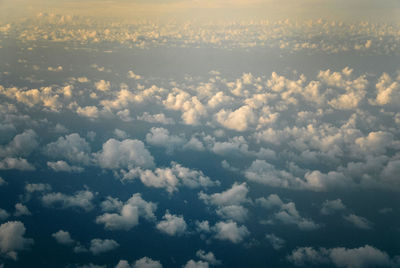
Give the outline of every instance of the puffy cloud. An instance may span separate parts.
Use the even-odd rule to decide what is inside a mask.
[[[246,227],[245,225],[239,226],[236,222],[230,221],[226,221],[228,222],[217,222],[213,228],[212,228],[215,233],[215,238],[219,240],[225,240],[229,241],[233,243],[239,243],[243,241],[250,233]]]
[[[166,148],[167,152],[171,154],[175,149],[182,147],[185,142],[186,144],[186,142],[185,138],[180,136],[174,135],[170,135],[169,131],[167,129],[163,128],[158,128],[154,127],[150,129],[150,134],[149,132],[146,136],[146,142],[152,145],[164,147]]]
[[[246,131],[250,125],[254,124],[256,119],[253,110],[249,106],[245,105],[233,111],[229,110],[221,109],[215,116],[216,121],[221,125],[229,129],[235,130],[238,131]]]
[[[302,266],[308,264],[313,264],[318,265],[331,263],[338,267],[354,268],[371,267],[389,267],[395,264],[395,261],[390,258],[387,253],[368,245],[365,246],[357,248],[349,249],[341,247],[333,248],[325,248],[315,249],[311,247],[303,247],[293,250],[291,254],[287,256],[288,260],[297,266]]]
[[[25,188],[26,192],[31,193],[37,192],[50,191],[52,189],[51,185],[47,184],[39,183],[29,183],[25,185]]]
[[[396,106],[400,100],[400,86],[399,82],[395,81],[393,81],[391,77],[386,73],[383,73],[379,79],[378,83],[376,84],[376,88],[377,92],[376,99],[371,103],[375,103],[382,106],[385,105],[392,105]]]
[[[95,82],[95,86],[97,90],[102,91],[108,91],[110,88],[110,83],[109,81],[101,80],[97,82]]]
[[[29,130],[26,130],[22,133],[15,136],[12,141],[11,141],[5,146],[1,146],[0,149],[0,157],[22,156],[26,156],[30,154],[32,151],[38,147],[37,134],[31,129],[27,129]]]
[[[8,218],[10,215],[6,210],[0,208],[0,221],[2,221]]]
[[[272,245],[273,249],[278,250],[284,247],[286,242],[285,241],[285,240],[279,237],[274,234],[268,234],[267,233],[266,238],[270,243]]]
[[[250,202],[248,198],[247,199],[248,188],[246,183],[239,184],[235,183],[234,183],[231,188],[223,192],[210,195],[203,193],[204,192],[199,193],[199,198],[203,200],[206,204],[211,204],[219,206],[221,206],[238,205],[244,203]]]
[[[53,170],[57,172],[82,172],[84,169],[81,167],[72,165],[72,166],[70,165],[66,162],[62,160],[57,161],[53,162],[49,161],[47,162],[47,166],[51,168]]]
[[[26,216],[31,215],[31,213],[27,207],[21,203],[16,203],[15,205],[15,209],[14,216],[18,217],[21,216]]]
[[[345,220],[351,223],[356,227],[361,229],[368,230],[373,228],[373,223],[366,219],[366,218],[352,214],[348,214],[350,215],[344,216],[344,218]]]
[[[334,200],[326,200],[323,202],[321,210],[320,209],[321,214],[326,215],[334,214],[336,211],[340,211],[346,209],[346,207],[343,203],[341,199],[338,199]]]
[[[215,255],[211,252],[206,253],[204,250],[199,250],[196,252],[196,256],[200,259],[212,265],[219,265],[223,263],[221,261],[216,259]]]
[[[307,231],[312,230],[319,228],[319,225],[310,219],[302,217],[298,211],[294,202],[285,203],[280,199],[278,195],[274,194],[270,194],[267,199],[264,198],[260,198],[256,200],[257,203],[269,209],[279,209],[279,211],[275,212],[272,217],[269,223],[273,223],[273,221],[278,221],[283,223],[287,225],[295,225],[301,230]]]
[[[104,143],[101,151],[96,154],[99,165],[103,168],[108,169],[130,169],[135,167],[139,167],[148,168],[154,166],[154,159],[150,153],[145,147],[145,145],[141,141],[134,139],[126,139],[122,141],[118,141],[114,139],[110,139]]]
[[[60,230],[52,234],[52,237],[60,244],[69,246],[74,244],[75,242],[71,237],[69,232],[68,231]]]
[[[209,187],[219,185],[220,181],[213,181],[208,177],[204,175],[201,171],[194,170],[184,167],[178,163],[172,162],[170,168],[158,168],[153,171],[151,170],[136,170],[131,174],[126,174],[124,178],[130,178],[130,176],[139,177],[143,184],[150,187],[165,188],[170,194],[178,190],[178,187],[182,185],[190,188]]]
[[[25,235],[26,229],[23,223],[19,221],[10,221],[0,225],[0,250],[1,254],[16,260],[18,256],[17,251],[24,250],[34,243],[33,239],[23,237]]]
[[[146,201],[142,199],[141,194],[137,193],[138,194],[133,194],[131,198],[127,200],[123,205],[121,201],[109,197],[105,202],[102,203],[102,208],[107,211],[115,211],[118,213],[105,213],[101,215],[96,218],[96,223],[100,224],[104,224],[106,229],[115,230],[129,230],[135,226],[139,223],[139,217],[143,217],[147,220],[152,221],[156,219],[154,213],[157,208],[156,204]]]
[[[50,143],[46,146],[44,150],[47,155],[53,158],[64,159],[73,162],[73,163],[86,164],[86,165],[90,163],[90,153],[91,149],[89,143],[77,133],[73,133],[65,136],[66,137],[60,137],[54,142]]]
[[[87,117],[91,119],[95,119],[99,117],[99,111],[97,107],[95,106],[87,106],[83,107],[78,107],[76,111],[78,115],[85,117]]]
[[[72,208],[76,207],[88,211],[92,210],[94,206],[92,202],[96,194],[88,190],[81,190],[83,191],[78,191],[73,195],[68,195],[61,193],[48,193],[43,195],[41,199],[43,204],[47,206],[54,206],[62,208]]]
[[[96,255],[107,252],[113,250],[114,250],[119,247],[119,245],[115,240],[109,239],[92,239],[90,243],[90,247],[89,249],[92,254]]]
[[[163,267],[159,261],[153,260],[151,258],[147,257],[143,257],[143,258],[136,260],[134,264],[130,265],[126,260],[120,260],[118,264],[114,267],[117,268],[161,268]]]
[[[163,220],[159,222],[156,226],[157,229],[163,233],[164,233],[170,236],[182,236],[180,235],[186,234],[185,233],[187,229],[187,225],[183,217],[184,216],[170,214],[168,210],[163,217]]]
[[[185,268],[208,268],[209,266],[208,262],[198,261],[190,260],[182,267]]]
[[[141,116],[137,116],[137,120],[145,121],[151,123],[157,123],[166,125],[175,124],[175,121],[171,118],[164,116],[166,115],[162,113],[154,114],[149,114],[148,112],[144,112]]]
[[[4,159],[0,160],[0,170],[5,170],[14,169],[24,171],[30,171],[35,170],[35,167],[31,164],[25,159],[23,158],[19,158],[7,157]]]

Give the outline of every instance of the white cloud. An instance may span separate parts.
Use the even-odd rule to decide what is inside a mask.
[[[157,229],[163,233],[164,233],[170,236],[182,236],[180,235],[186,234],[185,233],[187,229],[187,225],[183,217],[184,216],[170,214],[168,210],[163,217],[163,220],[159,222],[156,226]]]
[[[90,247],[89,249],[92,254],[96,255],[107,252],[113,250],[114,250],[119,247],[119,245],[115,240],[109,239],[92,239],[90,243]]]
[[[373,223],[366,219],[366,218],[352,214],[348,214],[350,215],[344,216],[344,218],[345,220],[353,224],[355,227],[366,230],[369,230],[373,228]]]
[[[27,207],[21,203],[16,203],[15,205],[15,209],[14,216],[17,217],[22,216],[26,216],[31,215],[31,213]]]
[[[186,144],[186,139],[183,137],[175,135],[170,135],[169,131],[167,129],[163,128],[158,128],[154,127],[150,129],[150,134],[149,132],[146,136],[146,142],[152,145],[158,146],[165,147],[167,151],[167,153],[171,154],[175,149],[182,147],[185,142]]]
[[[315,249],[311,247],[301,247],[293,250],[291,254],[287,256],[288,260],[297,266],[303,266],[308,264],[321,265],[333,263],[337,267],[355,268],[374,267],[390,267],[395,265],[395,261],[390,258],[387,253],[368,245],[357,248],[349,249],[341,247],[333,248],[325,248]]]
[[[63,208],[72,208],[76,207],[88,211],[92,210],[94,206],[92,202],[96,194],[88,190],[81,190],[83,191],[78,191],[73,194],[75,195],[68,195],[61,193],[48,193],[43,195],[41,199],[43,204],[47,206],[53,206]]]
[[[222,126],[226,127],[226,128],[238,131],[246,131],[249,127],[250,126],[255,123],[256,118],[252,108],[246,105],[243,106],[234,111],[230,110],[221,109],[215,116],[216,121]]]
[[[341,199],[338,199],[334,200],[326,200],[323,202],[321,210],[320,209],[321,214],[326,215],[334,214],[336,211],[340,211],[346,209],[346,207],[343,203]]]
[[[95,119],[99,117],[99,111],[97,107],[95,106],[87,106],[83,107],[78,107],[76,111],[78,115],[85,117],[87,117],[91,119]]]
[[[60,244],[69,246],[74,244],[75,242],[71,237],[69,232],[68,231],[60,230],[52,234],[52,237]]]
[[[33,239],[23,237],[25,235],[26,229],[23,223],[19,221],[10,221],[0,225],[0,253],[5,256],[16,260],[18,256],[17,251],[24,250],[34,243]]]
[[[128,73],[128,77],[136,80],[141,79],[141,76],[137,74],[136,74],[132,71],[130,70]]]
[[[149,112],[144,112],[141,116],[137,116],[137,120],[145,121],[151,123],[157,123],[166,125],[175,124],[175,122],[172,118],[166,117],[164,113],[152,114],[147,113]]]
[[[105,202],[102,203],[102,208],[108,211],[115,211],[118,213],[105,213],[101,215],[96,218],[96,223],[100,224],[104,224],[106,229],[115,230],[129,230],[138,224],[139,224],[139,218],[143,216],[146,220],[151,221],[155,220],[155,216],[154,213],[157,208],[156,204],[151,202],[146,202],[143,198],[142,200],[141,194],[137,193],[138,194],[133,194],[131,198],[126,201],[123,205],[120,201],[112,198],[108,198]]]
[[[208,268],[209,266],[208,262],[198,261],[190,260],[182,267],[185,268]]]
[[[34,150],[38,147],[37,134],[31,129],[27,129],[29,130],[26,130],[22,133],[15,136],[12,141],[11,141],[5,146],[1,146],[0,149],[0,157],[24,156],[30,155],[29,154]]]
[[[279,250],[285,246],[286,242],[285,240],[279,237],[274,234],[268,234],[267,233],[266,238],[270,243],[272,246],[274,250]]]
[[[6,210],[0,208],[0,221],[2,221],[8,218],[10,215]]]
[[[118,141],[114,139],[110,139],[103,144],[101,151],[96,154],[99,165],[103,168],[108,169],[130,169],[135,167],[139,167],[148,168],[154,166],[154,160],[152,156],[143,143],[144,142],[134,139],[126,139],[122,141]]]
[[[225,240],[229,241],[233,243],[239,243],[243,241],[250,233],[246,227],[245,225],[239,226],[236,222],[230,221],[224,222],[220,221],[222,222],[217,222],[212,228],[215,233],[215,238],[219,240]]]
[[[24,171],[30,171],[35,170],[35,167],[31,164],[25,159],[23,158],[19,158],[7,157],[4,159],[0,160],[0,170],[7,170],[14,169]]]
[[[65,136],[66,137],[60,137],[54,142],[50,143],[46,146],[44,150],[47,155],[53,158],[63,159],[71,161],[73,163],[85,164],[86,165],[90,163],[90,153],[91,149],[89,143],[77,133],[73,133]]]
[[[101,91],[105,92],[103,91],[108,91],[110,88],[110,83],[109,81],[101,80],[97,82],[95,82],[95,86],[97,90]]]
[[[248,198],[247,199],[248,188],[246,183],[239,184],[235,183],[234,183],[231,188],[223,192],[210,195],[203,193],[204,192],[199,193],[199,198],[203,200],[206,204],[211,204],[219,206],[221,206],[238,205],[244,203],[250,202]]]
[[[204,250],[199,250],[196,252],[196,256],[200,259],[212,265],[219,265],[223,263],[221,261],[216,259],[215,255],[211,252],[206,253]]]
[[[62,160],[60,160],[53,162],[49,161],[47,162],[47,166],[51,168],[53,170],[57,172],[82,172],[84,169],[81,167],[72,165],[72,166],[70,165],[66,162]]]
[[[130,265],[126,260],[120,260],[118,264],[114,267],[117,268],[161,268],[163,267],[159,261],[153,260],[151,258],[147,257],[143,257],[143,258],[136,260],[134,264]]]

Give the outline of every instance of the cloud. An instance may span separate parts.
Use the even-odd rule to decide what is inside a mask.
[[[301,247],[293,250],[291,254],[287,256],[288,260],[297,266],[303,266],[309,264],[319,265],[326,264],[333,264],[337,267],[355,268],[372,267],[391,267],[396,262],[390,258],[387,253],[368,245],[365,246],[357,248],[349,249],[341,247],[333,248],[325,248],[315,249],[311,247]]]
[[[137,260],[131,265],[125,260],[120,260],[118,264],[114,267],[117,268],[161,268],[163,267],[161,263],[158,261],[150,259],[152,258],[147,257],[143,257],[143,258]]]
[[[44,194],[41,198],[42,203],[47,206],[57,207],[62,208],[79,208],[88,211],[93,210],[94,206],[92,202],[96,194],[88,190],[82,190],[74,193],[74,195],[68,195],[61,193],[50,193]]]
[[[5,146],[1,146],[0,149],[0,157],[24,156],[28,156],[31,152],[37,148],[39,144],[37,140],[37,135],[34,130],[30,129],[29,129],[27,130],[26,130],[22,133],[15,136],[12,141],[11,141]]]
[[[335,200],[326,200],[323,202],[321,210],[320,209],[321,214],[325,215],[329,215],[333,214],[338,211],[340,211],[346,209],[346,206],[343,204],[341,199],[337,199]]]
[[[90,243],[90,247],[89,249],[92,254],[97,255],[110,251],[114,250],[119,247],[119,245],[115,240],[109,239],[92,239]]]
[[[148,112],[144,112],[141,116],[137,116],[137,120],[145,121],[151,123],[156,123],[166,125],[171,125],[175,124],[175,121],[171,118],[164,116],[166,115],[162,113],[154,114],[149,114]]]
[[[105,228],[111,230],[129,230],[135,226],[139,224],[139,218],[143,216],[146,220],[151,221],[155,220],[155,216],[154,213],[157,208],[157,204],[150,202],[146,202],[143,198],[142,200],[141,194],[137,193],[132,195],[130,199],[123,203],[117,199],[109,198],[102,203],[102,208],[108,211],[115,211],[118,213],[105,213],[101,215],[96,218],[96,223],[100,224],[104,224]]]
[[[6,210],[0,208],[0,220],[2,221],[8,218],[10,215]]]
[[[274,250],[279,250],[285,246],[286,242],[285,240],[279,237],[278,237],[274,234],[268,234],[267,233],[266,238],[270,243],[272,246]]]
[[[167,129],[163,128],[158,128],[154,127],[150,129],[150,134],[149,132],[146,136],[146,142],[152,145],[158,146],[165,147],[167,151],[167,153],[172,154],[175,149],[182,147],[185,142],[186,144],[186,142],[185,138],[180,136],[174,135],[170,135],[169,131]]]
[[[185,268],[208,268],[209,266],[208,262],[198,261],[190,260],[182,267]]]
[[[101,80],[97,82],[95,82],[95,86],[97,90],[101,91],[105,92],[103,91],[108,91],[110,88],[110,83],[109,81]]]
[[[15,205],[15,209],[14,216],[16,217],[23,216],[27,216],[31,215],[31,213],[27,207],[21,203],[16,203]]]
[[[62,160],[60,160],[53,162],[49,161],[47,162],[47,166],[53,170],[57,172],[82,172],[84,169],[81,167],[72,165],[72,166],[70,165],[66,162]]]
[[[66,137],[60,137],[54,142],[50,143],[45,147],[44,152],[49,156],[53,158],[60,159],[64,159],[72,162],[73,163],[77,163],[87,165],[90,163],[90,155],[91,149],[89,143],[77,133],[73,133],[65,136]]]
[[[0,251],[1,255],[17,260],[18,255],[17,251],[24,250],[28,249],[33,243],[33,239],[23,237],[25,235],[26,229],[23,223],[19,221],[9,221],[0,225]]]
[[[252,108],[246,105],[243,106],[233,111],[229,110],[221,109],[215,116],[216,121],[221,125],[229,129],[235,130],[238,131],[246,131],[250,125],[254,124],[256,119],[254,114]]]
[[[213,227],[212,229],[215,233],[215,238],[219,240],[224,240],[229,241],[236,244],[242,242],[250,233],[246,227],[245,225],[239,226],[236,222],[230,221],[224,222],[220,221],[222,222],[217,222]]]
[[[221,261],[216,259],[215,255],[211,252],[206,253],[204,250],[199,250],[196,252],[196,256],[200,259],[212,265],[221,265],[222,263]]]
[[[32,171],[36,168],[25,159],[23,158],[19,158],[7,157],[4,159],[0,160],[0,170],[7,170],[14,169],[24,171]]]
[[[170,236],[182,236],[180,235],[186,234],[185,233],[187,229],[187,225],[183,217],[184,216],[170,214],[168,210],[163,217],[163,220],[159,222],[156,226],[157,229],[163,233],[164,233]]]
[[[99,164],[101,168],[108,169],[130,169],[136,167],[150,168],[154,166],[154,158],[146,148],[143,142],[135,139],[126,139],[122,141],[118,141],[114,139],[110,139],[104,143],[101,151],[96,154],[97,159]]]
[[[75,242],[71,237],[69,232],[67,231],[60,230],[55,233],[52,234],[52,236],[57,242],[57,243],[68,246],[73,245]]]
[[[295,203],[293,202],[284,203],[277,194],[270,194],[267,199],[263,198],[263,197],[256,200],[256,204],[257,203],[264,207],[268,209],[278,209],[278,211],[273,214],[271,218],[267,223],[273,223],[274,221],[278,221],[284,224],[289,225],[293,225],[297,226],[300,230],[307,231],[314,230],[320,227],[319,225],[312,220],[301,216],[296,207]]]
[[[350,215],[344,216],[344,218],[345,220],[351,223],[356,227],[360,229],[368,230],[373,229],[373,223],[366,219],[366,218],[352,214],[348,214]]]
[[[6,185],[7,183],[0,175],[0,186]]]
[[[208,177],[203,174],[203,172],[191,169],[184,167],[178,163],[172,162],[171,167],[161,168],[156,168],[154,171],[150,170],[131,170],[131,172],[124,175],[123,179],[129,179],[137,177],[142,181],[142,183],[149,187],[161,188],[165,188],[167,192],[172,193],[178,190],[178,186],[184,186],[192,189],[201,187],[204,188],[220,185],[220,181],[213,181]]]

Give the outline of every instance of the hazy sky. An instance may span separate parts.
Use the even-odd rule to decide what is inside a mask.
[[[166,0],[152,0],[148,1],[138,0],[133,1],[121,0],[87,0],[83,1],[69,0],[52,1],[48,0],[2,0],[0,4],[1,16],[21,18],[25,16],[34,15],[39,12],[44,11],[64,14],[64,13],[105,17],[115,17],[127,19],[146,18],[202,18],[206,19],[269,18],[324,18],[344,20],[379,20],[396,21],[400,15],[400,0],[386,0],[382,1],[366,0],[248,0]]]

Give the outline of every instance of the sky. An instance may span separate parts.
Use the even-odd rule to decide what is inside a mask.
[[[173,267],[194,268],[223,267],[400,267],[400,180],[400,30],[398,1],[239,1],[18,1],[0,1],[0,228],[0,268],[18,267],[116,268]]]

